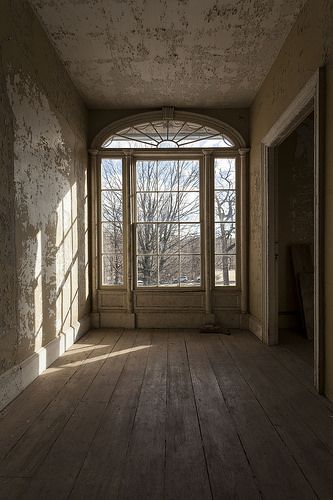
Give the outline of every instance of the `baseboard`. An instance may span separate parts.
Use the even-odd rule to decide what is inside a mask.
[[[261,323],[257,318],[250,314],[248,314],[248,328],[251,333],[252,333],[262,341],[262,327]]]
[[[117,328],[134,329],[136,326],[136,317],[134,313],[129,313],[125,312],[123,313],[113,312],[109,313],[104,311],[99,313],[99,328]]]
[[[0,376],[0,411],[6,406],[15,398],[36,378],[44,371],[77,340],[89,330],[90,326],[90,319],[88,314],[78,322],[69,328],[36,352],[23,361],[18,365],[16,365],[1,375]]]

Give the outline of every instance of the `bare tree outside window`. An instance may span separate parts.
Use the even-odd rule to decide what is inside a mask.
[[[123,256],[123,198],[122,189],[123,185],[122,168],[122,159],[103,159],[101,163],[101,228],[102,250],[102,283],[108,285],[122,285],[124,281]]]
[[[145,160],[136,162],[136,216],[137,230],[136,234],[137,270],[137,286],[200,286],[201,263],[200,248],[200,241],[199,160]]]
[[[215,160],[215,173],[214,177],[215,185],[214,193],[215,215],[215,286],[227,286],[236,285],[236,182],[235,159],[220,158]]]
[[[135,223],[136,229],[135,258],[137,286],[142,287],[152,286],[169,287],[200,286],[201,282],[200,182],[200,171],[199,160],[187,159],[180,160],[164,159],[162,160],[137,160],[135,167]],[[123,167],[121,158],[103,158],[101,164],[101,235],[102,257],[102,284],[107,285],[124,285],[123,238]],[[236,171],[234,158],[217,158],[214,163],[214,214],[215,248],[215,286],[236,286]]]

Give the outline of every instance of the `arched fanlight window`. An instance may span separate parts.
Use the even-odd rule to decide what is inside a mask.
[[[91,143],[91,186],[93,190],[91,254],[92,258],[93,305],[105,324],[110,320],[114,324],[135,325],[135,321],[156,321],[156,312],[174,311],[183,318],[184,311],[212,315],[230,301],[234,310],[246,300],[246,237],[245,162],[246,144],[240,133],[230,125],[215,118],[186,111],[164,108],[114,121],[100,130]]]
[[[102,148],[110,149],[117,148],[188,148],[195,147],[204,148],[208,147],[213,148],[220,147],[222,148],[235,147],[234,142],[224,134],[210,127],[186,121],[166,120],[161,120],[157,121],[151,121],[141,124],[129,127],[111,135],[102,145]]]

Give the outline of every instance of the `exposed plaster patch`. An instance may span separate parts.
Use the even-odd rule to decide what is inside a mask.
[[[89,309],[87,281],[87,193],[86,110],[66,72],[28,3],[21,0],[3,0],[1,4],[0,29],[0,161],[1,171],[0,194],[0,230],[1,234],[0,257],[0,374],[6,371],[11,379],[11,368],[21,374],[21,361],[59,335],[60,330],[72,331]],[[64,234],[57,242],[57,235],[64,226],[70,234],[71,247],[65,262],[58,273],[56,269],[57,255],[62,253]],[[70,204],[66,211],[58,210],[67,191],[71,193]]]
[[[79,253],[78,246],[74,249],[73,242],[78,240],[78,232],[82,230],[84,238],[86,220],[82,220],[85,200],[77,200],[77,183],[87,181],[79,170],[84,164],[84,146],[77,147],[77,138],[63,118],[54,112],[46,96],[29,74],[21,72],[13,73],[12,67],[6,77],[6,89],[13,114],[14,171],[16,236],[17,326],[19,337],[16,346],[19,358],[35,351],[78,319],[81,312],[77,297],[79,284],[86,288],[85,273],[79,272]],[[81,269],[87,258],[85,246],[80,251]],[[60,227],[61,237],[56,243],[57,227]],[[77,162],[77,158],[82,158],[82,164]],[[82,210],[82,214],[78,215],[78,209]],[[81,193],[86,189],[79,188]],[[80,225],[77,218],[81,218]]]
[[[1,237],[0,254],[0,332],[0,373],[11,367],[15,359],[17,348],[16,299],[15,280],[14,215],[15,208],[14,203],[14,162],[13,141],[14,137],[13,124],[13,117],[6,91],[5,79],[2,61],[2,53],[0,48],[0,161],[1,171],[0,194],[1,201],[0,208],[0,233]]]

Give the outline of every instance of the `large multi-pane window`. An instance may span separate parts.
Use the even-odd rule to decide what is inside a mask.
[[[202,287],[211,282],[214,287],[228,287],[238,285],[239,244],[236,205],[237,194],[236,163],[237,152],[233,150],[230,154],[225,149],[235,147],[229,138],[213,129],[186,122],[168,121],[150,123],[132,127],[111,136],[103,145],[104,149],[125,147],[113,156],[110,152],[101,158],[99,177],[100,192],[99,197],[99,222],[100,285],[107,287],[121,287],[133,285],[137,290],[156,286],[160,289]],[[206,274],[211,267],[209,263],[214,263],[210,278]],[[175,148],[190,148],[190,150],[175,152]]]
[[[215,286],[225,286],[236,285],[236,182],[236,167],[234,158],[216,158],[214,164],[214,218],[215,240]]]
[[[136,196],[135,200],[136,214],[136,271],[137,285],[141,287],[150,286],[168,287],[187,286],[200,286],[201,274],[200,201],[200,168],[199,159],[181,160],[165,159],[167,160],[137,160],[135,171],[135,186]]]
[[[122,285],[124,282],[123,227],[123,174],[122,159],[114,159],[102,159],[101,164],[101,209],[100,224],[102,271],[102,285]]]

